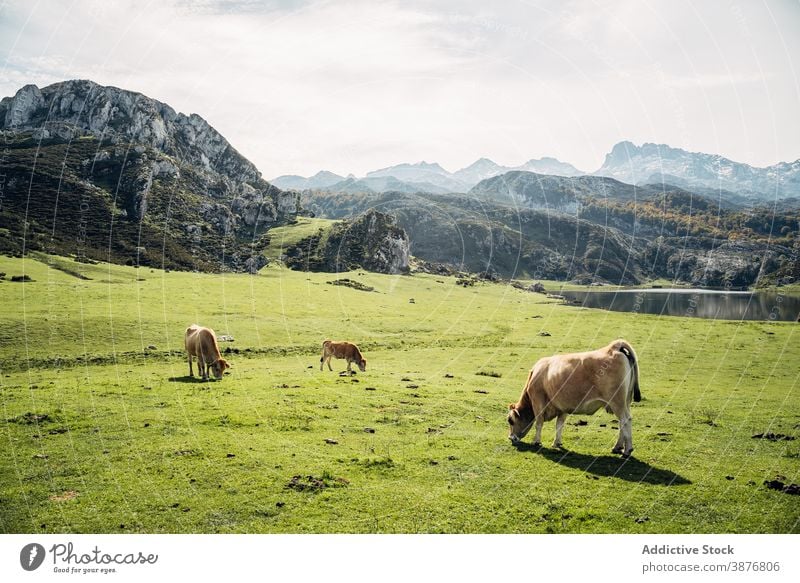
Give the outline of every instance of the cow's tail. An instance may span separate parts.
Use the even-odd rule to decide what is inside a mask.
[[[638,360],[632,346],[626,340],[618,340],[613,343],[613,348],[626,356],[632,368],[633,380],[633,399],[636,403],[641,401],[641,395],[639,383],[639,373]]]
[[[322,344],[323,352],[323,356],[321,356],[320,361],[320,363],[323,363],[324,359],[325,348],[331,341],[330,339],[326,339]]]

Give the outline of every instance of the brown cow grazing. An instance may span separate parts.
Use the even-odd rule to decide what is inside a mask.
[[[333,371],[330,361],[332,356],[338,359],[346,359],[347,363],[347,371],[351,374],[355,374],[351,367],[352,363],[356,363],[359,368],[363,373],[366,369],[366,361],[358,348],[355,344],[345,341],[332,341],[328,339],[323,342],[323,346],[322,356],[320,360],[320,370],[323,371],[323,364],[327,361],[329,370]]]
[[[198,363],[198,371],[201,375],[203,380],[208,380],[208,373],[210,368],[217,380],[222,379],[223,373],[230,365],[225,359],[221,358],[215,334],[212,329],[194,324],[186,329],[185,338],[185,346],[188,354],[189,370],[189,376],[193,378],[192,357],[197,357]]]
[[[510,428],[509,439],[515,444],[525,437],[532,425],[536,424],[534,445],[540,445],[542,424],[556,417],[556,435],[553,446],[561,448],[561,434],[567,414],[592,414],[602,407],[616,415],[620,422],[619,438],[612,452],[629,456],[633,450],[630,405],[632,400],[640,402],[638,362],[633,348],[627,341],[619,339],[602,348],[593,351],[553,356],[541,358],[530,371],[525,387],[518,402],[509,406],[508,421]]]

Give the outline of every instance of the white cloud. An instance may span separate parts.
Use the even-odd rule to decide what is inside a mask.
[[[796,59],[800,46],[792,32],[800,22],[798,5],[738,6],[723,3],[561,2],[368,2],[364,0],[316,2],[241,2],[73,2],[5,3],[0,9],[0,95],[12,94],[25,83],[45,84],[69,78],[84,78],[139,91],[184,111],[201,114],[270,177],[284,173],[312,174],[320,169],[358,173],[399,162],[426,159],[456,170],[483,155],[509,165],[551,154],[590,171],[598,166],[613,143],[620,139],[663,142],[697,151],[704,149],[760,165],[800,156]]]

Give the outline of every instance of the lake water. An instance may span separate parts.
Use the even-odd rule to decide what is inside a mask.
[[[774,292],[732,292],[695,289],[636,289],[634,290],[602,291],[565,291],[560,293],[571,303],[589,308],[595,308],[626,312],[715,319],[736,320],[795,321],[800,313],[800,296],[783,294]]]

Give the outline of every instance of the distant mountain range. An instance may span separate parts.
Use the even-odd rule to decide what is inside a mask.
[[[286,175],[277,177],[270,182],[281,189],[296,189],[300,190],[317,189],[332,192],[372,192],[377,193],[393,191],[414,193],[423,192],[437,194],[466,192],[482,180],[512,171],[527,171],[569,177],[585,174],[573,166],[553,158],[532,159],[522,165],[515,167],[502,166],[486,158],[481,158],[472,164],[453,173],[449,172],[436,163],[421,162],[413,164],[405,163],[368,172],[364,177],[358,178],[351,174],[347,178],[324,170],[308,178],[295,175]]]
[[[592,174],[612,177],[629,184],[670,184],[687,188],[721,189],[747,196],[770,199],[800,196],[800,159],[793,162],[783,162],[764,168],[759,168],[733,161],[718,155],[691,152],[661,144],[646,143],[641,146],[637,146],[626,140],[615,145],[606,157],[602,167]]]
[[[612,178],[624,183],[639,186],[651,184],[676,186],[704,194],[716,194],[733,201],[740,196],[758,201],[800,197],[800,159],[793,162],[782,162],[762,169],[733,161],[718,155],[691,152],[661,144],[646,143],[639,147],[626,140],[614,146],[601,167],[589,175]],[[351,175],[347,178],[323,171],[310,178],[295,176],[280,176],[271,181],[280,188],[317,189],[333,192],[390,192],[465,193],[485,179],[521,171],[553,176],[572,177],[587,175],[570,164],[548,157],[531,160],[517,167],[502,166],[486,158],[481,158],[472,164],[453,173],[449,172],[436,163],[401,164],[369,172],[362,179]]]

